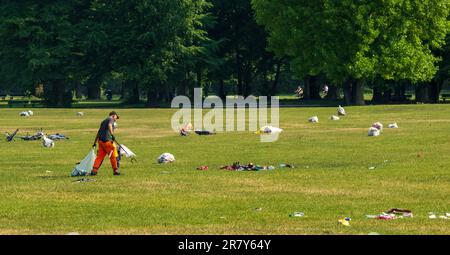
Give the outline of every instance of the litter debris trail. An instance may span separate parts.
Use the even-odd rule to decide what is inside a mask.
[[[276,168],[273,166],[266,166],[256,165],[252,163],[250,163],[246,165],[242,165],[238,162],[235,162],[231,165],[229,165],[220,167],[220,169],[222,169],[234,171],[252,171],[269,170],[273,170]]]

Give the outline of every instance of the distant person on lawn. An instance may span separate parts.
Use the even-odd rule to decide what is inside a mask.
[[[109,117],[102,121],[94,142],[93,147],[95,147],[98,140],[98,150],[96,159],[92,170],[90,175],[97,175],[99,169],[106,155],[108,155],[113,169],[114,175],[120,175],[117,159],[115,156],[116,152],[116,148],[114,145],[115,138],[114,135],[114,124],[119,118],[118,114],[113,110],[109,115]]]

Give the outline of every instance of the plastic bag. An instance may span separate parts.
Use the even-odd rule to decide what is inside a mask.
[[[80,163],[76,165],[71,174],[72,177],[79,176],[83,176],[87,175],[87,173],[91,171],[93,167],[96,156],[96,155],[93,148],[88,154]]]
[[[345,116],[346,114],[345,109],[339,105],[337,112],[339,116]]]
[[[372,127],[378,129],[381,133],[383,130],[383,124],[379,122],[374,122],[376,123],[373,123]]]
[[[158,163],[170,163],[175,161],[175,157],[171,154],[169,153],[165,153],[161,155],[160,155],[157,160]]]
[[[341,119],[337,116],[334,115],[330,116],[330,120],[337,121],[335,120],[339,120]]]
[[[119,146],[120,150],[119,148],[120,153],[123,157],[124,154],[127,158],[135,158],[136,156],[136,154],[132,152],[129,148],[122,144]]]
[[[317,116],[312,116],[314,117],[309,118],[309,122],[316,123],[320,122],[319,121],[319,120]]]
[[[380,134],[380,130],[374,127],[372,127],[369,129],[368,136],[379,136]]]
[[[43,138],[43,146],[47,148],[51,148],[49,147],[53,148],[55,145],[54,141],[48,138],[44,135]]]

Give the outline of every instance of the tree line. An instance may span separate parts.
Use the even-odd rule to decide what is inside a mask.
[[[157,106],[162,102],[170,102],[175,95],[193,96],[194,87],[202,87],[205,95],[214,94],[223,98],[229,95],[272,95],[292,89],[285,84],[303,84],[306,99],[320,99],[320,87],[326,83],[329,87],[327,98],[336,99],[342,89],[347,104],[364,105],[363,93],[367,89],[372,89],[374,102],[388,102],[392,96],[404,97],[406,86],[415,86],[417,101],[437,102],[443,85],[448,84],[450,72],[449,23],[450,0],[345,0],[295,1],[273,0],[43,0],[4,0],[0,5],[0,89],[37,92],[36,87],[42,87],[42,96],[49,106],[64,107],[70,106],[73,98],[100,99],[102,89],[114,84],[123,100],[134,104],[144,97],[148,106]]]

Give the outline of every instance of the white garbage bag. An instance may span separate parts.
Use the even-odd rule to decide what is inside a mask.
[[[28,111],[24,111],[19,114],[21,116],[29,117],[30,116]]]
[[[372,127],[376,128],[377,129],[381,132],[383,131],[383,124],[379,122],[374,122],[376,123],[373,123]]]
[[[53,148],[55,145],[54,141],[48,138],[44,135],[43,136],[43,146],[47,148]]]
[[[169,153],[164,153],[158,157],[157,162],[160,163],[170,163],[175,161],[175,157],[171,154]]]
[[[314,117],[309,118],[309,122],[316,123],[320,122],[319,121],[319,120],[317,116],[312,116]]]
[[[79,116],[84,116],[84,113],[82,112],[77,112],[76,115]]]
[[[336,115],[332,115],[331,117],[330,115],[330,120],[337,121],[335,120],[339,120],[341,119],[337,116]]]
[[[29,116],[33,116],[34,115],[33,111],[29,110],[27,111],[29,115]]]
[[[393,124],[389,124],[388,127],[391,128],[398,128],[398,127],[397,123],[391,123]]]
[[[274,134],[276,133],[280,133],[284,130],[282,129],[277,127],[269,126],[265,126],[260,129],[261,133],[272,133]]]
[[[380,134],[380,130],[374,127],[372,127],[369,129],[368,136],[379,136]]]
[[[122,144],[121,144],[119,148],[120,155],[124,156],[128,158],[135,158],[136,156],[136,154],[132,152],[129,148]]]
[[[345,109],[339,105],[337,112],[339,116],[345,116],[346,114]]]
[[[80,163],[76,165],[71,174],[72,177],[79,176],[84,176],[92,170],[96,156],[96,155],[93,148],[88,154]]]

